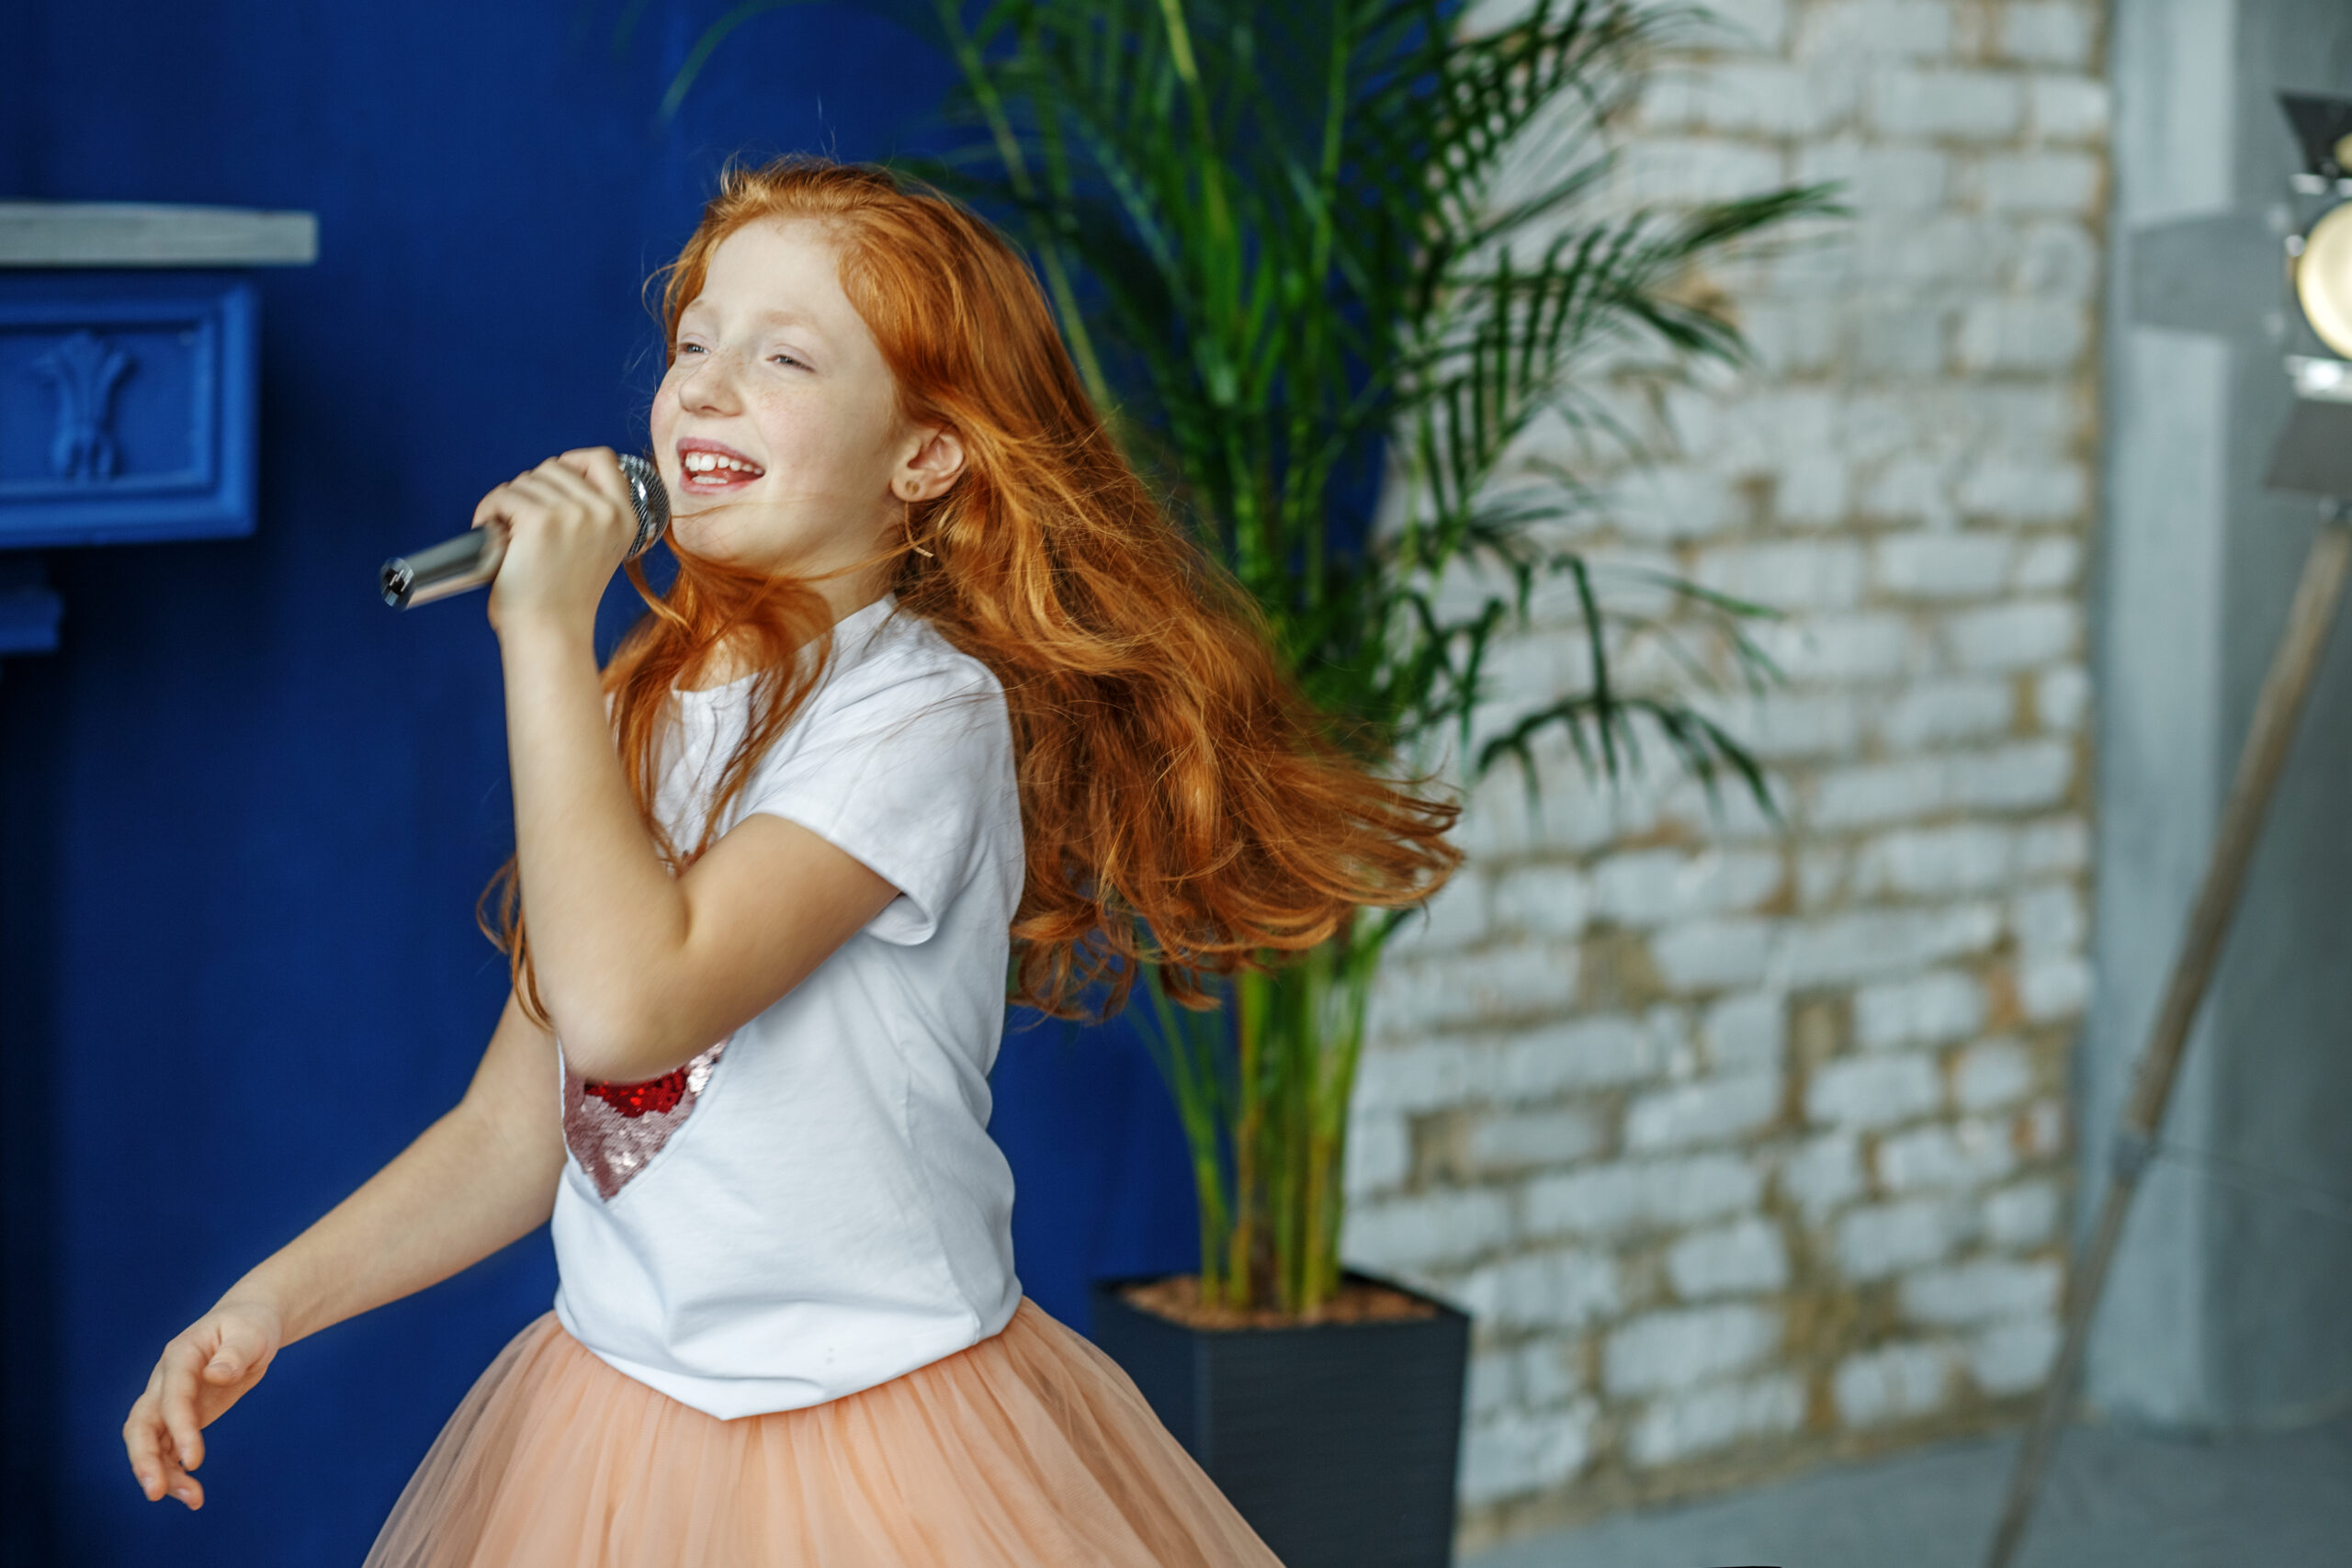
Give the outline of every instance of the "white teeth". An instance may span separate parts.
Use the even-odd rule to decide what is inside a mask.
[[[696,452],[684,455],[682,466],[687,473],[711,473],[722,469],[756,476],[763,471],[757,465],[719,454],[706,452]]]

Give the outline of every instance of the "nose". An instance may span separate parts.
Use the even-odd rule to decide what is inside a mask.
[[[714,414],[737,412],[741,405],[736,383],[737,357],[725,350],[710,349],[696,355],[682,355],[676,362],[677,393],[684,411]]]

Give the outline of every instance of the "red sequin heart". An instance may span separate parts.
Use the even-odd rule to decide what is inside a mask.
[[[674,1109],[685,1094],[687,1087],[687,1068],[683,1066],[660,1077],[637,1083],[586,1082],[584,1091],[605,1101],[624,1117],[634,1119],[649,1113],[665,1114]]]

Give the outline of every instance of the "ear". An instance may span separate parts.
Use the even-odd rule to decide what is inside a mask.
[[[915,431],[914,442],[891,476],[892,493],[906,501],[929,501],[945,492],[964,468],[966,453],[958,434],[951,427],[935,427]]]

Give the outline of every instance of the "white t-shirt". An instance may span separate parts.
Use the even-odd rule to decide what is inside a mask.
[[[1012,1171],[986,1129],[992,1101],[987,1078],[1004,1021],[1010,926],[1023,885],[1023,851],[1010,728],[1001,686],[989,671],[886,598],[839,621],[829,673],[755,771],[725,827],[758,812],[795,820],[845,851],[900,889],[899,897],[786,997],[677,1072],[648,1085],[589,1087],[566,1071],[562,1089],[568,1157],[551,1223],[561,1281],[554,1308],[564,1327],[610,1366],[685,1404],[722,1418],[815,1404],[882,1382],[997,1334],[1020,1304],[1011,1243]],[[749,682],[681,694],[655,808],[682,849],[698,840],[704,806],[745,723]]]

